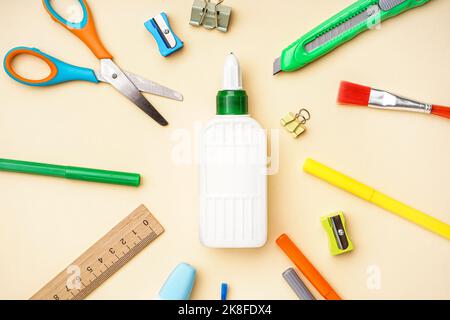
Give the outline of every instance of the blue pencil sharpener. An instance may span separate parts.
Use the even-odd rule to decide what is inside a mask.
[[[144,24],[147,29],[153,36],[158,44],[159,50],[162,56],[166,57],[176,51],[183,47],[183,43],[175,34],[170,26],[166,13],[163,12],[149,20]]]

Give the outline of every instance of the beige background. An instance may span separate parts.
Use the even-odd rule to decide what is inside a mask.
[[[188,24],[192,2],[188,0],[157,1],[153,0],[97,0],[90,3],[100,35],[120,66],[180,91],[186,96],[183,104],[152,96],[147,96],[170,121],[170,127],[162,129],[109,86],[86,83],[72,83],[44,89],[21,86],[0,72],[0,157],[128,171],[140,172],[144,178],[142,187],[134,188],[0,172],[0,299],[27,299],[142,202],[146,204],[166,228],[167,232],[89,297],[96,299],[153,299],[172,269],[181,261],[192,263],[199,270],[192,299],[218,299],[221,280],[230,283],[230,299],[295,299],[280,274],[292,264],[275,245],[275,239],[283,232],[288,233],[344,299],[450,298],[450,249],[448,241],[301,172],[300,167],[307,156],[313,157],[450,224],[450,173],[449,122],[441,118],[415,114],[338,107],[335,102],[339,80],[344,79],[388,89],[416,99],[449,105],[450,65],[450,0],[437,0],[382,24],[381,30],[369,32],[299,72],[272,77],[272,61],[283,48],[316,25],[354,1],[350,0],[224,1],[234,9],[228,34],[192,27]],[[237,53],[243,67],[245,86],[250,97],[250,113],[266,128],[280,129],[279,119],[305,105],[313,114],[306,134],[296,141],[283,131],[279,131],[279,172],[269,177],[269,239],[265,248],[253,250],[215,250],[202,247],[198,239],[197,167],[193,164],[177,165],[172,159],[172,150],[178,143],[177,130],[190,133],[193,142],[196,125],[215,116],[215,94],[221,85],[222,66],[226,53]],[[18,45],[33,46],[73,64],[96,68],[99,62],[82,43],[51,20],[38,0],[0,1],[0,53]],[[338,209],[345,210],[355,251],[337,258],[330,255],[326,235],[320,224],[320,216]],[[174,30],[185,41],[185,49],[165,59],[161,57],[151,36],[143,26],[143,22],[163,10],[168,14]],[[381,289],[371,291],[367,285],[369,269],[372,265],[381,269]],[[195,155],[195,144],[189,150]]]

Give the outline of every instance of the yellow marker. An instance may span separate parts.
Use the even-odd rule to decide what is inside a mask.
[[[311,159],[307,159],[304,164],[303,170],[308,173],[324,180],[331,184],[336,186],[357,196],[375,204],[382,208],[398,215],[425,228],[450,240],[450,225],[447,224],[424,213],[398,201],[378,191],[345,175]]]

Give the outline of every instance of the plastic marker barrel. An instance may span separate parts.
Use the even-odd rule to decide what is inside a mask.
[[[324,165],[312,159],[307,159],[304,164],[303,169],[304,171],[325,181],[337,187],[374,204],[420,226],[445,238],[450,241],[450,225],[435,218],[425,213],[411,207],[380,192],[371,187],[364,184],[342,173]]]
[[[140,186],[140,175],[136,173],[131,173],[87,168],[68,166],[22,161],[18,160],[0,159],[0,171],[5,171],[41,175],[58,177],[75,180],[81,180],[86,181],[133,186]]]

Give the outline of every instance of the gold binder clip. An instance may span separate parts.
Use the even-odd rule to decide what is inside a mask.
[[[306,131],[305,123],[311,118],[310,114],[308,110],[304,108],[303,108],[296,114],[290,113],[283,118],[281,120],[281,125],[286,128],[286,130],[292,134],[294,138],[298,138],[300,135]]]

